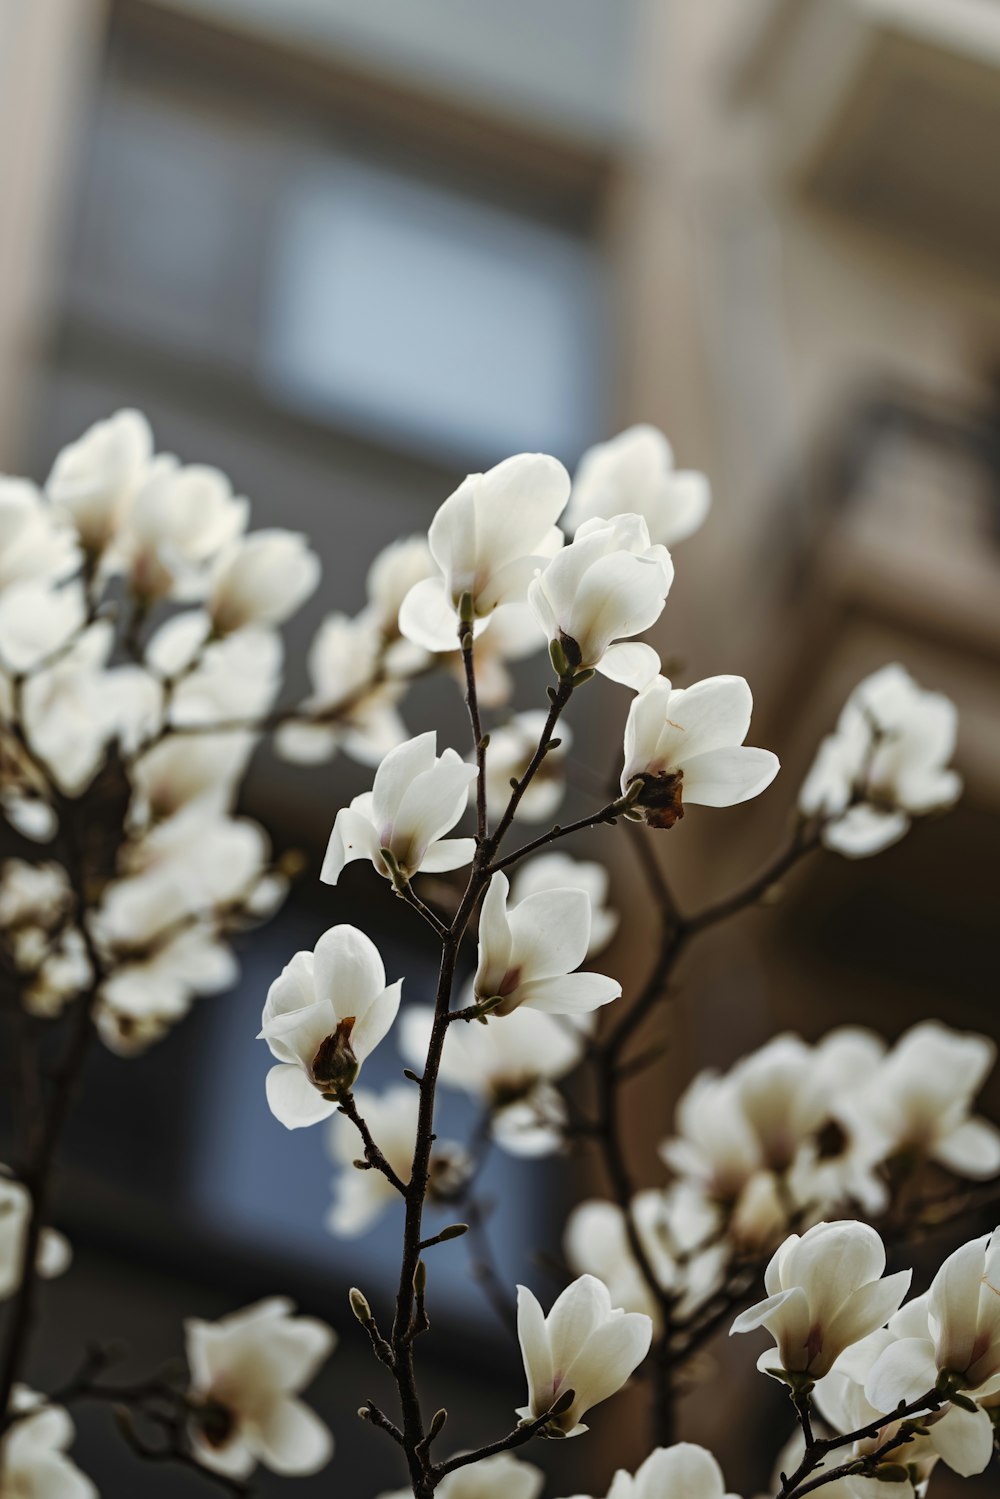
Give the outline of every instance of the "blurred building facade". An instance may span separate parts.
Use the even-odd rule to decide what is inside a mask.
[[[815,1037],[835,1022],[867,1022],[892,1035],[925,1014],[996,1033],[991,953],[1000,776],[994,745],[1000,725],[1000,216],[994,165],[1000,145],[1000,14],[994,0],[535,0],[365,0],[31,0],[0,0],[0,464],[41,477],[58,444],[121,403],[147,408],[164,447],[223,466],[253,499],[255,518],[309,531],[325,559],[324,593],[292,642],[293,657],[326,609],[361,605],[361,562],[396,535],[421,530],[457,476],[525,446],[549,449],[572,466],[584,446],[637,419],[667,430],[681,462],[711,475],[716,504],[708,527],[682,548],[660,644],[687,678],[742,671],[755,687],[754,741],[778,749],[785,768],[772,793],[744,811],[688,819],[660,850],[690,905],[749,874],[783,833],[813,747],[857,678],[892,658],[959,702],[964,806],[869,865],[815,861],[774,911],[746,917],[687,964],[696,1003],[672,1015],[671,1092],[658,1082],[636,1108],[665,1128],[676,1088],[707,1060],[722,1064],[786,1026]],[[250,786],[250,805],[292,840],[313,841],[368,775],[340,761],[318,781],[263,760]],[[596,835],[630,915],[612,962],[638,978],[651,942],[640,880],[609,835]],[[614,758],[615,719],[591,706],[577,739],[601,772]],[[421,697],[417,712],[461,731],[453,699],[442,683]],[[97,1245],[94,1275],[108,1275],[108,1246]]]

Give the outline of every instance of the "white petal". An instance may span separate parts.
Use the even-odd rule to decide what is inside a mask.
[[[333,1439],[327,1427],[305,1402],[290,1398],[274,1402],[255,1424],[255,1442],[260,1460],[275,1473],[288,1476],[298,1476],[316,1473],[330,1461],[333,1453]]]
[[[458,617],[449,597],[444,580],[439,577],[425,579],[415,584],[406,595],[400,608],[398,617],[399,629],[406,638],[424,649],[435,653],[455,651],[458,647]]]
[[[329,1117],[336,1109],[336,1104],[325,1100],[313,1086],[300,1068],[290,1064],[279,1064],[268,1071],[266,1082],[266,1094],[269,1107],[276,1118],[289,1129],[309,1126]]]
[[[349,924],[343,924],[330,929],[321,936],[314,949],[313,977],[314,996],[318,1000],[327,1000],[332,1004],[339,1019],[363,1014],[371,1000],[385,988],[385,971],[378,949],[367,935]]]
[[[521,1005],[546,1013],[572,1015],[590,1012],[616,999],[622,993],[620,982],[600,974],[583,972],[536,980],[523,984],[518,991]],[[504,1023],[502,1017],[497,1023]]]
[[[521,969],[524,981],[568,974],[585,960],[590,939],[591,909],[589,897],[584,890],[567,888],[543,891],[527,897],[507,913],[512,942],[511,963]]]
[[[685,762],[682,794],[684,802],[715,807],[733,806],[757,796],[773,781],[780,767],[779,759],[769,750],[740,746],[710,750]]]
[[[651,645],[637,641],[622,641],[609,645],[596,669],[606,677],[639,693],[658,676],[661,668],[660,657]]]
[[[929,1341],[915,1338],[904,1338],[890,1345],[878,1358],[865,1383],[865,1396],[877,1411],[891,1413],[902,1402],[908,1403],[919,1398],[934,1387],[938,1372],[934,1356],[933,1344]]]

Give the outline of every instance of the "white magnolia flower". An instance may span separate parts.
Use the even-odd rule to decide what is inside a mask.
[[[0,594],[13,583],[27,581],[56,582],[67,578],[78,564],[79,555],[75,532],[46,504],[36,486],[27,480],[0,475]]]
[[[1000,1172],[1000,1129],[985,1119],[970,1116],[974,1099],[996,1059],[996,1045],[986,1036],[956,1032],[936,1021],[926,1021],[909,1029],[849,1103],[852,1118],[861,1120],[881,1137],[882,1158],[909,1156],[935,1161],[956,1175],[985,1181]]]
[[[281,1476],[307,1475],[321,1470],[332,1456],[333,1440],[326,1426],[298,1396],[312,1380],[336,1344],[335,1333],[315,1318],[294,1316],[294,1305],[285,1298],[270,1298],[213,1323],[190,1318],[185,1324],[186,1347],[195,1409],[190,1422],[191,1442],[199,1462],[209,1469],[240,1480],[247,1477],[259,1462]]]
[[[207,605],[215,631],[226,635],[250,625],[276,626],[284,622],[309,598],[319,583],[322,565],[304,536],[281,528],[264,528],[234,540],[220,552],[213,563]]]
[[[207,616],[195,610],[167,622],[151,641],[146,661],[168,679],[180,673],[170,699],[169,724],[180,726],[242,723],[268,713],[280,688],[284,649],[280,634],[269,628],[250,626],[202,648],[209,623]]]
[[[61,918],[72,903],[72,892],[64,866],[54,862],[32,863],[11,857],[0,864],[0,930],[30,927],[50,928]]]
[[[147,419],[137,411],[125,409],[91,427],[76,441],[63,449],[57,457],[46,485],[46,491],[51,502],[71,515],[85,549],[93,556],[100,554],[112,539],[126,517],[133,497],[146,477],[153,452],[153,438]]]
[[[24,1185],[9,1174],[6,1167],[0,1166],[0,1301],[11,1297],[20,1287],[25,1238],[31,1214],[30,1196]],[[55,1230],[43,1228],[36,1263],[37,1273],[46,1278],[54,1278],[64,1273],[70,1264],[71,1250],[67,1239]]]
[[[688,1443],[679,1443],[669,1448],[656,1448],[632,1475],[619,1469],[605,1499],[738,1499],[725,1491],[723,1472],[713,1455],[700,1446]]]
[[[864,1390],[879,1357],[903,1335],[928,1334],[925,1296],[908,1303],[890,1319],[889,1327],[875,1332],[845,1352],[832,1371],[815,1385],[814,1398],[820,1413],[835,1431],[846,1433],[863,1429],[889,1413],[872,1405]],[[895,1492],[911,1499],[922,1493],[939,1458],[963,1477],[982,1471],[992,1458],[993,1440],[992,1424],[984,1411],[970,1412],[950,1403],[940,1411],[922,1416],[923,1433],[885,1458],[890,1465],[904,1461],[911,1481],[897,1484]],[[902,1423],[890,1421],[882,1425],[877,1435],[855,1441],[843,1456],[867,1457],[898,1434]],[[854,1478],[846,1480],[845,1499],[881,1499],[885,1491],[879,1478]]]
[[[472,838],[445,839],[466,809],[470,787],[477,774],[475,766],[467,765],[455,751],[447,748],[439,758],[436,754],[436,733],[431,730],[389,751],[376,771],[371,792],[360,795],[338,812],[321,871],[321,880],[335,885],[345,864],[360,858],[370,858],[379,873],[388,878],[394,876],[381,851],[386,850],[403,879],[409,879],[419,871],[440,872],[460,867],[471,860],[476,846]]]
[[[223,472],[205,465],[181,465],[174,457],[163,455],[153,463],[146,479],[132,499],[119,549],[132,591],[148,603],[170,598],[184,600],[203,598],[208,586],[208,565],[223,548],[233,543],[244,532],[249,516],[249,501],[233,495],[231,482]]]
[[[765,1274],[766,1299],[739,1315],[732,1325],[732,1333],[752,1332],[763,1326],[775,1337],[776,1348],[762,1356],[759,1366],[767,1373],[782,1371],[814,1380],[828,1373],[844,1350],[884,1325],[899,1307],[912,1278],[911,1270],[884,1277],[885,1251],[881,1238],[871,1226],[855,1220],[816,1224],[803,1235],[792,1234],[772,1257]]]
[[[152,942],[145,953],[117,964],[101,984],[95,1020],[102,1040],[111,1051],[123,1056],[138,1056],[186,1015],[194,998],[220,993],[232,987],[240,973],[232,948],[218,937],[211,923],[193,923]]]
[[[428,542],[439,575],[417,582],[404,599],[399,614],[399,628],[408,639],[432,652],[455,650],[458,641],[459,605],[467,593],[472,621],[482,629],[497,606],[524,600],[530,582],[538,568],[561,547],[563,537],[556,524],[569,496],[569,476],[559,461],[542,454],[523,454],[507,459],[484,474],[469,475],[438,510],[429,528]]]
[[[736,805],[758,795],[773,781],[780,763],[772,751],[744,746],[751,720],[752,696],[748,685],[742,677],[718,676],[701,681],[685,689],[674,689],[664,676],[653,681],[632,701],[626,724],[621,789],[637,791],[635,806],[650,827],[669,828],[684,815],[685,803],[719,807]]]
[[[64,650],[84,626],[86,615],[85,599],[81,586],[75,582],[58,588],[43,580],[32,579],[13,583],[0,594],[0,668],[13,673],[24,674],[35,671],[59,652]]]
[[[298,951],[268,990],[260,1034],[279,1063],[267,1075],[267,1100],[274,1115],[290,1129],[312,1124],[335,1113],[340,1098],[350,1090],[366,1057],[386,1035],[398,1011],[402,979],[387,987],[382,959],[373,943],[355,927],[340,924],[322,935],[313,952]]]
[[[591,910],[591,934],[586,956],[592,957],[609,945],[617,930],[619,922],[618,912],[606,904],[609,891],[609,874],[605,866],[595,861],[583,861],[557,851],[539,854],[519,866],[511,883],[511,901],[515,905],[529,896],[557,888],[581,889],[589,896]]]
[[[576,531],[582,523],[597,518],[607,520],[626,511],[638,514],[646,521],[652,542],[670,546],[694,533],[703,523],[710,505],[710,487],[703,473],[675,470],[672,447],[663,433],[651,425],[635,424],[609,441],[592,446],[579,461],[566,518],[571,531]]]
[[[528,600],[548,640],[560,675],[591,669],[639,690],[660,672],[660,660],[651,646],[628,639],[650,628],[660,616],[673,578],[673,563],[665,547],[651,544],[645,521],[636,514],[621,514],[608,521],[588,521],[579,527],[574,542],[555,556],[529,586]]]
[[[719,1217],[716,1208],[687,1183],[681,1183],[667,1191],[649,1189],[636,1194],[631,1205],[633,1219],[648,1262],[659,1285],[675,1294],[678,1316],[687,1316],[718,1288],[727,1253],[724,1243],[718,1239]],[[563,1243],[569,1267],[577,1274],[592,1273],[606,1284],[613,1302],[628,1311],[645,1313],[653,1320],[654,1330],[660,1330],[660,1306],[631,1250],[623,1212],[615,1202],[593,1198],[578,1204],[568,1217]]]
[[[849,857],[865,857],[890,846],[905,834],[913,818],[951,806],[962,792],[961,777],[948,766],[955,749],[958,716],[953,702],[940,693],[924,691],[898,663],[883,668],[862,681],[848,697],[833,735],[824,740],[798,798],[802,815],[824,819],[822,838],[826,846]]]
[[[517,1460],[511,1453],[501,1453],[456,1470],[446,1475],[436,1490],[437,1499],[539,1499],[544,1485],[544,1474],[533,1465]],[[379,1499],[412,1499],[412,1488],[381,1495]]]
[[[353,619],[343,614],[331,614],[322,622],[310,648],[307,661],[313,692],[301,705],[303,719],[282,725],[275,738],[276,749],[284,758],[299,763],[318,763],[328,759],[340,748],[364,764],[377,766],[385,755],[407,737],[395,707],[402,684],[382,680],[384,640],[376,623],[363,615]]]
[[[943,1262],[926,1296],[906,1306],[903,1317],[889,1324],[897,1339],[878,1357],[865,1384],[867,1398],[880,1410],[893,1411],[900,1402],[916,1400],[936,1386],[946,1393],[958,1392],[974,1401],[1000,1393],[1000,1230],[964,1244]]]
[[[15,1386],[11,1401],[11,1410],[19,1417],[0,1440],[0,1496],[4,1499],[98,1499],[98,1489],[65,1454],[75,1438],[75,1428],[67,1412],[62,1407],[46,1405],[40,1396],[22,1386]]]
[[[528,1387],[528,1403],[516,1413],[526,1420],[538,1420],[561,1401],[567,1401],[566,1408],[552,1416],[544,1431],[569,1438],[587,1430],[580,1417],[621,1388],[649,1351],[653,1326],[648,1316],[613,1308],[607,1286],[591,1275],[583,1275],[566,1287],[546,1316],[531,1290],[518,1285],[518,1334]]]
[[[514,715],[506,724],[491,730],[486,765],[486,783],[487,803],[490,815],[499,819],[510,800],[512,779],[520,779],[527,768],[538,745],[548,715],[542,711],[530,711]],[[565,795],[564,761],[573,740],[568,725],[559,724],[559,746],[546,754],[518,804],[514,817],[528,823],[538,823],[553,819]]]
[[[560,1147],[566,1116],[564,1101],[550,1083],[573,1070],[582,1057],[586,1038],[584,1029],[566,1019],[523,1007],[506,1017],[502,1025],[450,1025],[443,1048],[439,1077],[443,1084],[463,1090],[486,1107],[490,1114],[491,1131],[498,1144],[515,1155],[549,1154]],[[412,1067],[419,1068],[426,1058],[433,1018],[431,1007],[410,1006],[401,1014],[399,1051]],[[471,986],[462,1005],[474,1002]]]
[[[105,666],[113,645],[113,631],[108,621],[99,621],[84,632],[56,662],[26,678],[22,694],[22,722],[33,753],[45,763],[58,788],[68,796],[77,796],[87,787],[100,766],[115,725],[110,706]]]
[[[621,995],[619,982],[600,974],[574,972],[587,957],[591,928],[590,900],[585,891],[578,889],[548,889],[526,897],[511,909],[508,904],[509,882],[504,874],[493,874],[480,913],[478,965],[474,981],[476,1000],[498,1016],[506,1016],[522,1005],[555,1014],[576,1014],[593,1010]]]
[[[368,601],[365,616],[368,621],[375,624],[385,641],[390,642],[399,639],[399,615],[404,599],[416,584],[437,575],[437,568],[425,535],[421,534],[395,540],[378,553],[369,567],[366,579],[366,594]]]
[[[257,735],[240,731],[222,734],[199,733],[186,735],[169,734],[132,763],[131,776],[139,812],[143,820],[163,820],[195,802],[208,816],[220,816],[231,810],[241,781],[257,742]]]

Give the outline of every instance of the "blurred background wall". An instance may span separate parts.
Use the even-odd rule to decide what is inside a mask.
[[[1000,8],[983,0],[309,0],[0,0],[0,466],[42,478],[59,445],[123,403],[148,411],[162,447],[225,468],[253,501],[255,520],[307,530],[324,559],[324,586],[289,643],[292,689],[303,686],[301,651],[323,612],[361,606],[366,561],[392,537],[420,530],[459,476],[525,447],[552,451],[572,467],[584,447],[636,419],[664,426],[682,464],[707,471],[716,497],[711,523],[683,548],[659,643],[682,677],[745,672],[757,697],[753,740],[778,750],[786,768],[769,795],[745,809],[690,818],[659,846],[688,905],[746,877],[783,833],[813,747],[857,677],[893,658],[959,702],[967,796],[958,810],[861,867],[817,859],[773,910],[749,916],[688,958],[689,1000],[672,1014],[670,1068],[635,1104],[649,1150],[639,1173],[656,1179],[650,1142],[665,1130],[677,1088],[708,1059],[721,1065],[786,1026],[815,1038],[834,1022],[869,1022],[891,1037],[925,1014],[997,1034],[995,958],[1000,608]],[[46,1357],[57,1367],[75,1338],[112,1331],[160,1355],[178,1345],[178,1319],[286,1285],[346,1332],[320,1400],[333,1411],[348,1493],[367,1499],[394,1477],[390,1452],[349,1418],[370,1360],[344,1313],[344,1289],[363,1270],[374,1301],[389,1291],[393,1232],[345,1246],[323,1235],[327,1169],[320,1140],[286,1140],[265,1112],[255,1022],[267,983],[289,954],[338,918],[365,924],[419,993],[428,960],[418,932],[358,879],[336,903],[309,878],[285,915],[250,947],[239,992],[208,1003],[143,1063],[100,1059],[82,1106],[60,1207],[79,1249],[79,1272],[49,1290]],[[440,1401],[461,1386],[455,1443],[496,1435],[498,1392],[520,1391],[516,1355],[471,1292],[438,1340]],[[262,754],[249,784],[246,808],[316,860],[336,811],[370,776],[347,762],[294,774]],[[494,1173],[494,1227],[505,1272],[545,1285],[529,1246],[556,1235],[561,1206],[542,1165]],[[653,939],[641,883],[608,834],[587,845],[616,863],[616,904],[629,913],[610,963],[638,979]],[[85,1424],[80,1457],[109,1495],[187,1493],[186,1480],[136,1469],[114,1451],[100,1417]],[[554,1453],[555,1494],[605,1482],[621,1449],[622,1408],[597,1414],[594,1439]],[[613,762],[619,719],[597,693],[576,721],[580,754],[602,772]],[[779,1408],[753,1390],[772,1417],[728,1455],[732,1486],[764,1484]],[[450,682],[416,693],[406,721],[464,732]],[[721,1349],[726,1380],[749,1378],[745,1352]],[[692,1400],[690,1434],[715,1441],[708,1415]]]

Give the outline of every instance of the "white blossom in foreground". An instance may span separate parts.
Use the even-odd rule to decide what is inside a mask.
[[[363,1146],[356,1125],[338,1112],[329,1123],[328,1148],[332,1160],[341,1168],[333,1181],[334,1199],[325,1222],[331,1233],[341,1237],[354,1237],[367,1232],[393,1203],[400,1201],[399,1194],[383,1173],[375,1169],[360,1169],[354,1164],[363,1157]],[[404,1182],[408,1179],[417,1135],[419,1092],[411,1083],[392,1086],[381,1094],[361,1089],[355,1095],[356,1107],[389,1165]],[[461,1145],[436,1140],[429,1165],[428,1199],[432,1204],[454,1201],[467,1181],[473,1163]]]
[[[914,1304],[926,1318],[926,1326],[898,1319],[891,1326],[897,1337],[875,1363],[866,1382],[866,1396],[880,1410],[894,1410],[900,1401],[912,1401],[935,1387],[947,1394],[955,1393],[974,1401],[1000,1393],[1000,1230],[964,1244],[943,1262],[926,1296]]]
[[[444,1477],[435,1491],[437,1499],[539,1499],[544,1486],[544,1474],[532,1465],[518,1460],[511,1453],[501,1453],[455,1470]],[[412,1499],[412,1488],[383,1494],[379,1499]]]
[[[713,1455],[700,1446],[689,1443],[679,1443],[671,1447],[654,1449],[632,1476],[620,1469],[615,1476],[605,1499],[738,1499],[726,1491],[722,1471]],[[587,1499],[587,1496],[577,1495],[573,1499]]]
[[[25,1237],[27,1233],[31,1209],[29,1194],[24,1185],[8,1173],[6,1167],[0,1166],[0,1301],[12,1296],[20,1286]],[[54,1278],[68,1270],[71,1259],[70,1244],[63,1235],[52,1229],[43,1228],[36,1263],[37,1272],[44,1278]]]
[[[132,499],[147,476],[153,453],[153,436],[147,419],[138,411],[124,408],[105,420],[99,421],[58,454],[45,487],[52,506],[67,513],[76,527],[85,550],[94,559],[102,553],[126,519]]]
[[[702,525],[711,503],[710,487],[703,473],[675,469],[672,447],[663,432],[648,424],[636,424],[609,440],[591,447],[580,459],[565,520],[572,532],[586,521],[599,518],[606,521],[623,512],[636,512],[646,521],[652,542],[669,546],[690,536]]]
[[[913,818],[951,807],[961,794],[961,778],[950,766],[956,743],[957,715],[954,704],[942,694],[923,690],[899,664],[892,664],[863,680],[851,693],[841,713],[835,732],[824,740],[799,794],[799,808],[804,817],[823,819],[823,844],[847,857],[865,857],[879,852],[905,836]]]
[[[645,1357],[651,1344],[652,1324],[648,1316],[613,1308],[607,1287],[592,1275],[583,1275],[565,1288],[546,1316],[531,1290],[518,1285],[517,1329],[528,1387],[528,1404],[516,1411],[525,1421],[537,1420],[562,1402],[566,1405],[542,1428],[545,1434],[572,1438],[588,1429],[581,1420],[588,1410],[618,1391]]]
[[[430,731],[410,740],[386,754],[375,774],[371,792],[361,794],[338,812],[321,871],[321,880],[335,885],[346,863],[367,857],[383,877],[409,879],[419,871],[440,872],[460,867],[471,860],[475,846],[474,838],[444,838],[463,815],[477,771],[450,748],[436,756],[436,732]]]
[[[499,606],[524,600],[528,586],[538,568],[561,547],[563,538],[556,524],[569,496],[569,476],[559,461],[542,454],[523,454],[508,458],[484,474],[469,475],[437,511],[429,529],[427,541],[439,574],[416,583],[403,601],[399,615],[399,628],[408,639],[432,652],[455,650],[458,641],[459,609],[463,596],[467,595],[470,624],[482,626]]]
[[[273,1114],[288,1128],[307,1126],[328,1117],[337,1109],[339,1099],[349,1092],[365,1059],[389,1031],[399,1007],[402,979],[387,987],[381,957],[370,939],[351,925],[339,925],[322,935],[313,952],[299,951],[271,985],[263,1011],[261,1034],[278,1063],[267,1075],[267,1099]]]
[[[681,1183],[666,1191],[651,1188],[635,1194],[631,1206],[632,1217],[648,1262],[660,1287],[673,1293],[678,1317],[686,1317],[718,1288],[728,1251],[719,1234],[719,1215],[712,1205],[689,1184]],[[623,1212],[616,1202],[591,1198],[578,1204],[568,1217],[563,1243],[569,1267],[577,1274],[592,1273],[606,1284],[615,1305],[649,1315],[659,1332],[661,1310],[632,1251]]]
[[[281,528],[260,529],[233,541],[221,550],[214,562],[208,594],[208,608],[215,630],[222,635],[253,625],[278,625],[289,619],[314,592],[320,580],[321,564],[304,536]]]
[[[764,1277],[767,1299],[737,1316],[730,1331],[737,1334],[767,1328],[778,1346],[761,1357],[759,1367],[780,1377],[782,1372],[814,1381],[828,1373],[844,1350],[884,1325],[900,1305],[912,1278],[911,1270],[884,1277],[885,1251],[881,1238],[872,1227],[856,1220],[817,1224],[801,1236],[792,1234],[772,1257]]]
[[[548,639],[554,664],[562,677],[590,669],[639,690],[659,673],[660,660],[651,646],[629,639],[650,628],[660,616],[673,579],[673,563],[665,547],[651,544],[645,521],[635,514],[619,514],[609,521],[595,520],[581,525],[572,544],[556,554],[530,585],[527,598]]]
[[[988,1037],[954,1031],[937,1021],[926,1021],[906,1031],[874,1074],[858,1089],[850,1104],[851,1111],[881,1137],[881,1154],[890,1160],[899,1156],[932,1160],[955,1174],[977,1180],[986,1180],[1000,1173],[1000,1130],[986,1118],[970,1117],[974,1099],[996,1059],[996,1046]]]
[[[195,1407],[190,1422],[191,1441],[197,1460],[209,1469],[239,1480],[247,1477],[259,1463],[283,1476],[306,1475],[320,1471],[332,1456],[333,1440],[326,1426],[298,1396],[312,1380],[335,1346],[335,1333],[315,1318],[294,1316],[294,1305],[285,1298],[269,1298],[213,1323],[190,1318],[185,1324],[186,1348],[191,1380],[190,1396]]]
[[[15,1386],[10,1407],[19,1417],[0,1441],[0,1496],[4,1499],[98,1499],[98,1489],[65,1454],[75,1438],[75,1428],[67,1411],[60,1407],[45,1405],[42,1397],[20,1386]]]
[[[325,761],[340,748],[362,763],[377,766],[383,757],[407,737],[395,706],[402,690],[402,683],[382,681],[383,639],[375,623],[361,616],[354,620],[343,614],[331,614],[323,621],[309,649],[307,664],[314,691],[301,705],[302,718],[281,726],[275,738],[276,749],[285,759],[306,765]]]
[[[512,908],[508,905],[509,883],[504,874],[493,875],[480,912],[478,965],[474,982],[476,1001],[494,1015],[504,1017],[522,1005],[555,1014],[575,1014],[591,1011],[621,995],[621,984],[601,974],[574,972],[586,958],[590,942],[591,920],[589,896],[580,889],[548,889],[526,897]]]
[[[490,731],[489,750],[486,759],[486,783],[487,805],[491,817],[500,818],[511,796],[511,780],[521,778],[533,757],[548,716],[544,711],[530,711],[514,715],[507,723]],[[541,823],[553,818],[564,798],[566,786],[564,772],[565,755],[572,742],[572,733],[564,723],[559,725],[559,745],[547,753],[522,796],[515,813],[516,819],[529,823]]]
[[[607,868],[598,862],[581,860],[559,851],[542,853],[520,864],[512,880],[510,898],[513,905],[532,895],[558,888],[581,889],[589,896],[591,911],[591,933],[587,953],[589,959],[608,946],[617,931],[619,923],[619,913],[607,904],[610,880]]]
[[[587,1033],[577,1023],[522,1007],[505,1018],[503,1025],[451,1025],[446,1035],[439,1074],[442,1083],[462,1090],[484,1105],[489,1113],[491,1133],[498,1144],[513,1154],[531,1156],[548,1154],[560,1147],[567,1113],[563,1099],[551,1083],[570,1072],[582,1058]],[[400,1021],[400,1052],[413,1068],[421,1068],[426,1058],[434,1012],[429,1006],[410,1007],[403,1012]],[[468,990],[462,1004],[472,1003],[475,994]]]
[[[744,746],[753,707],[751,690],[743,677],[717,676],[695,683],[690,688],[674,689],[667,678],[658,677],[636,696],[630,707],[625,730],[622,790],[635,793],[635,807],[649,827],[670,828],[684,815],[685,802],[717,807],[733,806],[758,795],[774,780],[780,763],[772,751]]]

